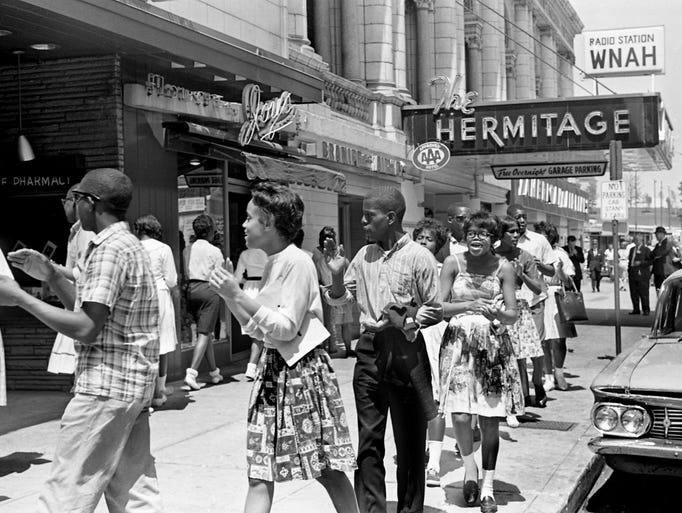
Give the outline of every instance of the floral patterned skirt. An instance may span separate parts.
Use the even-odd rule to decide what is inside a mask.
[[[527,301],[518,299],[517,304],[518,320],[512,325],[507,327],[511,341],[514,353],[517,359],[533,358],[543,356],[542,344]]]
[[[347,472],[356,469],[356,462],[344,408],[337,379],[331,365],[331,359],[323,349],[317,347],[292,367],[288,367],[276,349],[266,348],[261,355],[248,409],[247,458],[249,478],[278,482],[296,479],[314,479],[320,477],[322,470],[329,469]]]
[[[512,412],[518,415],[523,413],[523,399],[518,368],[508,333],[504,326],[494,326],[482,315],[462,314],[451,319],[445,332],[441,346],[439,362],[440,372],[440,411],[446,413],[465,413],[476,414],[486,417],[504,417]]]

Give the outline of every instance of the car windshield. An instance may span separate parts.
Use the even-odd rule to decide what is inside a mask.
[[[682,338],[682,273],[678,272],[664,283],[661,289],[656,310],[656,312],[651,334],[652,338]]]

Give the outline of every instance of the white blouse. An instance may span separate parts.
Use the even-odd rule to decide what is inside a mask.
[[[161,289],[171,289],[177,285],[177,273],[171,248],[163,242],[151,238],[140,241],[150,257],[152,272],[157,282],[157,286]]]

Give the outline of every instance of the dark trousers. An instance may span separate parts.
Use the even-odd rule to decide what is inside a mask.
[[[397,455],[397,492],[398,496],[397,513],[419,513],[423,512],[425,481],[424,457],[427,421],[435,416],[436,411],[430,381],[430,370],[423,339],[420,335],[414,343],[407,342],[400,330],[389,329],[377,334],[362,334],[357,346],[357,360],[354,373],[353,384],[358,418],[359,436],[357,461],[358,468],[355,474],[355,491],[361,513],[386,513],[385,468],[383,464],[385,452],[385,433],[388,414],[390,410]]]
[[[592,287],[592,291],[600,291],[601,272],[599,269],[591,269],[590,272],[591,283]]]
[[[642,312],[648,313],[650,311],[649,294],[649,278],[647,275],[646,280],[641,277],[636,276],[631,271],[629,274],[629,281],[630,295],[634,312],[640,312],[640,301],[641,303]]]
[[[580,292],[581,290],[581,286],[582,276],[578,277],[579,276],[573,276],[572,279],[575,285],[577,291]]]

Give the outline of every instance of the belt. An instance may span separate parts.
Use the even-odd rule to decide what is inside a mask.
[[[189,283],[208,283],[208,280],[191,279],[190,278]]]
[[[246,277],[245,279],[248,281],[259,281],[263,278],[261,277]]]

